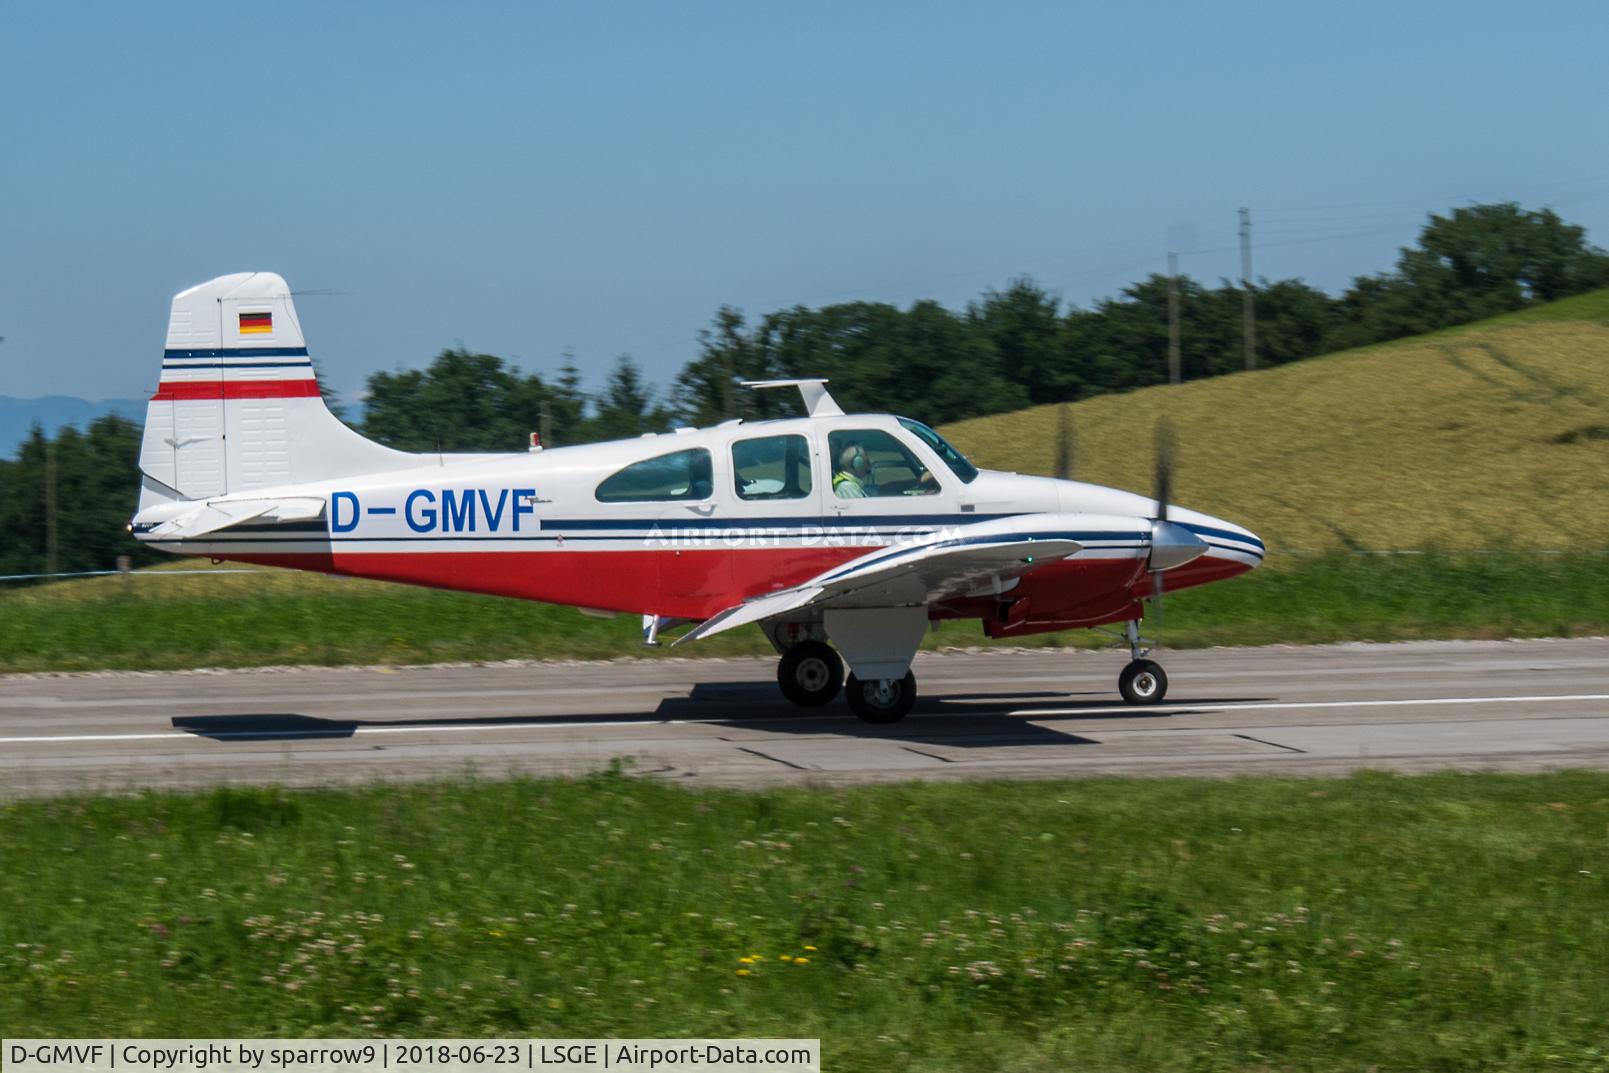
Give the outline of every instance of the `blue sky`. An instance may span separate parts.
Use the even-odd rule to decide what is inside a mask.
[[[1429,210],[1500,197],[1554,207],[1609,246],[1609,143],[1603,139],[1602,43],[1609,38],[1609,5],[1582,2],[1527,6],[1432,0],[1393,4],[755,3],[613,4],[0,4],[0,394],[140,398],[154,387],[170,294],[219,273],[269,268],[310,294],[297,302],[312,351],[335,388],[354,396],[371,370],[421,365],[458,342],[548,372],[571,350],[596,385],[615,356],[628,351],[662,384],[696,351],[696,336],[722,302],[755,314],[798,303],[935,298],[954,306],[1026,273],[1071,302],[1086,304],[1161,266],[1171,245],[1188,273],[1209,281],[1236,274],[1235,209],[1252,208],[1260,276],[1299,276],[1334,292],[1356,274],[1386,269]]]

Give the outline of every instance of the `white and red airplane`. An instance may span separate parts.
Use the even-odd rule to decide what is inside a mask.
[[[1084,483],[978,469],[927,425],[897,416],[842,413],[820,380],[771,381],[753,388],[796,387],[809,416],[749,423],[738,420],[628,440],[500,455],[411,454],[384,447],[347,428],[323,403],[288,286],[274,273],[242,273],[212,279],[173,298],[160,386],[149,404],[141,455],[142,491],[132,530],[138,538],[168,552],[486,593],[644,616],[644,641],[657,645],[660,631],[692,622],[679,644],[742,625],[757,624],[780,655],[779,685],[790,701],[807,706],[826,704],[843,689],[854,712],[870,722],[894,722],[910,711],[917,690],[909,666],[925,631],[938,619],[979,619],[995,639],[1123,622],[1132,653],[1118,686],[1130,703],[1159,703],[1167,689],[1166,675],[1147,655],[1137,628],[1147,600],[1169,591],[1235,576],[1261,563],[1264,543],[1242,526],[1167,504],[1165,466],[1156,499]]]

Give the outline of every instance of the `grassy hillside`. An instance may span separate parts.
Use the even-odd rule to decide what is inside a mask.
[[[1091,399],[1072,406],[1077,479],[1137,490],[1150,488],[1152,427],[1165,414],[1175,424],[1181,445],[1177,501],[1246,524],[1280,549],[1457,547],[1604,548],[1609,530],[1609,291],[1601,291],[1473,325],[1256,372]],[[1049,474],[1054,466],[1059,407],[1049,406],[958,423],[942,430],[978,463],[996,468]]]

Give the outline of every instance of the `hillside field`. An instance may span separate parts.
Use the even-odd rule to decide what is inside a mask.
[[[1174,423],[1180,447],[1175,496],[1178,502],[1249,526],[1270,544],[1270,565],[1278,569],[1282,552],[1332,549],[1487,548],[1604,549],[1609,517],[1609,291],[1600,291],[1478,324],[1258,371],[1092,399],[1071,405],[1076,479],[1135,490],[1151,489],[1153,429],[1162,416]],[[980,466],[1049,474],[1055,467],[1059,405],[955,423],[941,430]]]

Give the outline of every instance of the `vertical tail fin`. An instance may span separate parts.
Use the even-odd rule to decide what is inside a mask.
[[[140,460],[143,477],[141,508],[167,501],[201,499],[413,465],[418,457],[378,445],[347,428],[324,405],[287,284],[278,274],[261,272],[225,275],[186,290],[173,298],[159,389],[149,402]]]

